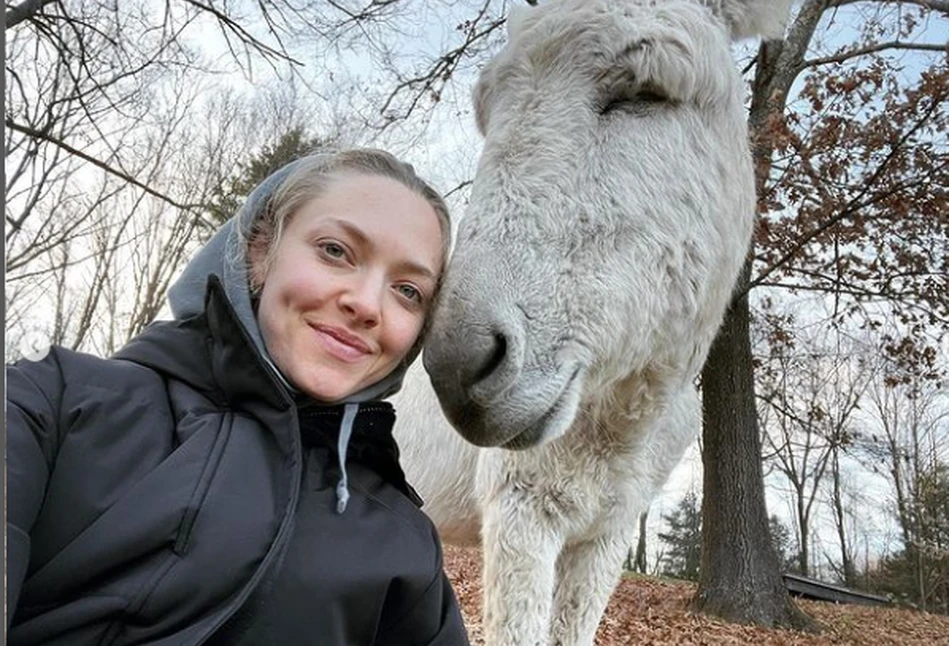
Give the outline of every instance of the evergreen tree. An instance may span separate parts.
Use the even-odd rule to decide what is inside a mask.
[[[328,148],[329,142],[317,136],[311,136],[302,126],[298,125],[287,131],[272,145],[265,147],[245,163],[240,164],[237,171],[221,186],[214,191],[214,197],[207,211],[215,223],[222,224],[236,213],[250,192],[269,175],[288,163],[300,157]]]
[[[701,547],[701,503],[695,492],[690,491],[685,496],[669,514],[663,514],[662,518],[669,529],[658,534],[658,538],[669,547],[662,558],[662,575],[689,580],[697,580],[699,571]],[[769,518],[769,532],[783,571],[795,571],[796,561],[791,530],[777,515],[772,514]]]
[[[694,491],[689,491],[670,513],[661,515],[668,528],[667,532],[658,534],[658,538],[667,545],[668,549],[662,560],[663,565],[662,573],[667,576],[694,581],[698,580],[701,551],[701,505]]]
[[[772,542],[781,564],[782,569],[786,572],[795,572],[798,564],[798,560],[793,548],[793,542],[791,530],[777,515],[772,514],[769,519],[769,529]]]

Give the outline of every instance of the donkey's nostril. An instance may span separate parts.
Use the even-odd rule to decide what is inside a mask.
[[[501,365],[504,361],[507,351],[507,340],[504,334],[500,333],[495,333],[493,337],[493,346],[485,362],[474,374],[474,384],[480,383],[490,377]]]
[[[423,363],[440,398],[456,401],[459,406],[466,405],[488,406],[504,393],[515,381],[523,364],[523,330],[516,325],[516,319],[499,316],[489,317],[469,315],[463,311],[458,323],[435,328],[425,347]]]

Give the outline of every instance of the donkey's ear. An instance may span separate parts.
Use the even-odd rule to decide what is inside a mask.
[[[738,39],[757,36],[768,39],[773,38],[778,38],[783,35],[794,0],[700,0],[726,23],[733,39]]]

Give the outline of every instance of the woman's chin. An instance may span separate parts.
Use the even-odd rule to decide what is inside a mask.
[[[321,404],[332,405],[340,402],[357,391],[354,389],[344,389],[308,388],[305,387],[300,389],[317,402]]]
[[[321,403],[329,404],[338,403],[384,379],[399,365],[383,366],[377,362],[373,365],[363,365],[357,366],[339,362],[327,361],[324,356],[317,360],[308,361],[305,366],[299,363],[284,373],[295,388]]]
[[[318,402],[324,404],[335,404],[364,389],[370,384],[355,375],[342,374],[338,371],[327,370],[326,367],[321,367],[319,375],[314,378],[298,380],[294,385],[300,390]]]

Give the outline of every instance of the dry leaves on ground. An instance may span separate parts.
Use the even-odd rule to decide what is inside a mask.
[[[687,612],[686,605],[695,588],[692,584],[659,580],[647,577],[632,577],[623,579],[612,597],[598,631],[596,641],[597,646],[676,644],[684,646],[753,644],[757,646],[816,646],[839,645],[870,646],[949,646],[949,617],[901,609],[832,604],[799,600],[800,607],[824,626],[820,635],[731,624]],[[481,601],[481,562],[479,549],[445,546],[445,566],[457,594],[473,646],[484,646],[480,623]]]

